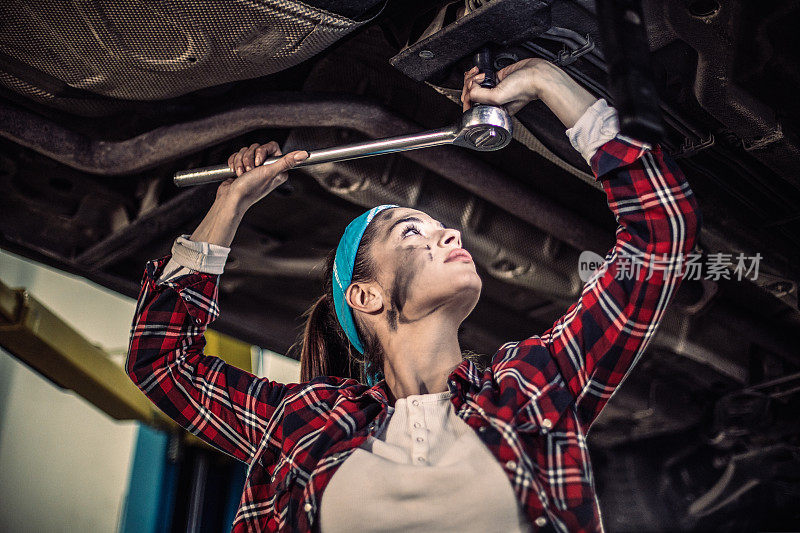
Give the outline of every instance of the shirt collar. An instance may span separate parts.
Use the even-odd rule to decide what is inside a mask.
[[[342,391],[341,393],[352,400],[360,400],[365,397],[369,397],[385,406],[388,406],[389,390],[385,378],[369,388],[363,385],[357,387],[353,390],[349,388]],[[476,365],[470,359],[464,359],[448,377],[448,387],[451,383],[460,382],[480,388],[481,379],[481,375]]]
[[[449,380],[460,380],[477,388],[480,388],[481,380],[481,374],[475,364],[469,359],[465,358],[459,366],[453,371],[449,377]]]
[[[353,400],[360,400],[365,397],[369,397],[381,404],[388,405],[388,386],[385,379],[380,381],[370,388],[369,388],[362,384],[355,387],[343,389],[341,394]]]

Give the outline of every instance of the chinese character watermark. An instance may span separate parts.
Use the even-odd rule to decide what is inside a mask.
[[[628,280],[642,279],[646,281],[658,272],[679,274],[684,280],[698,280],[703,279],[717,281],[724,279],[741,281],[746,279],[757,281],[760,262],[763,257],[760,253],[750,256],[740,252],[736,254],[718,252],[705,255],[695,252],[687,254],[651,254],[636,250],[618,249],[604,258],[591,251],[583,251],[579,258],[579,274],[582,281],[587,282],[593,277],[604,275],[610,268],[616,280]]]

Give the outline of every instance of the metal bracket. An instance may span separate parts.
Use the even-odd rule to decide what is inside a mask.
[[[596,46],[590,35],[586,34],[585,38],[587,42],[575,50],[569,50],[565,44],[560,52],[559,50],[555,63],[560,66],[566,66],[572,64],[579,58],[593,51]]]
[[[545,31],[551,26],[549,5],[551,0],[493,0],[481,5],[452,23],[408,46],[389,60],[390,64],[413,79],[419,81],[432,81],[444,75],[446,71],[470,53],[490,43],[505,46],[515,42],[526,41]]]
[[[680,147],[672,156],[675,159],[690,157],[710,147],[714,146],[715,142],[715,138],[713,134],[709,133],[708,137],[704,139],[702,138],[697,141],[692,141],[690,138],[686,137]]]

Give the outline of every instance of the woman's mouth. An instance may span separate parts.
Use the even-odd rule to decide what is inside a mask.
[[[446,258],[445,263],[456,260],[464,262],[472,262],[472,258],[470,254],[466,250],[462,248],[458,248],[451,251]]]

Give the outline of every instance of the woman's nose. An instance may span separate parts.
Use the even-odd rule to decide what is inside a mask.
[[[454,244],[460,248],[461,246],[461,235],[459,231],[451,228],[444,228],[442,232],[440,239],[439,244],[445,246],[451,246]]]

